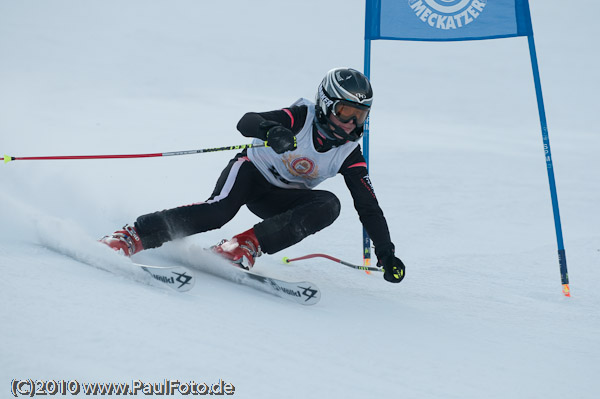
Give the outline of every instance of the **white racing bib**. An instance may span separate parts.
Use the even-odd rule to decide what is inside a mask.
[[[253,148],[248,149],[248,157],[267,180],[272,184],[281,188],[304,189],[312,189],[325,180],[336,175],[347,157],[359,144],[355,142],[348,142],[338,147],[334,147],[326,152],[320,153],[315,149],[313,141],[313,123],[315,116],[315,104],[306,99],[299,99],[292,106],[306,105],[308,110],[304,125],[297,135],[297,148],[293,151],[289,151],[279,155],[269,147]],[[252,144],[264,144],[263,140],[255,139]]]

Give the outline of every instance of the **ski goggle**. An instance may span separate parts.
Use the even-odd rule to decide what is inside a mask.
[[[343,123],[348,123],[354,119],[357,126],[362,126],[367,118],[369,113],[370,108],[368,106],[360,105],[343,100],[339,100],[334,102],[332,109],[332,113]]]

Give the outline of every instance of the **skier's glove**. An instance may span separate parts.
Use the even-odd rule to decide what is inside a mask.
[[[290,129],[284,127],[279,124],[269,127],[266,133],[267,145],[273,149],[277,154],[281,154],[287,151],[291,151],[295,150],[297,146],[297,142],[296,137]]]
[[[384,279],[389,282],[394,283],[398,283],[402,281],[405,276],[405,266],[401,260],[395,256],[394,252],[394,248],[393,244],[388,246],[381,251],[376,251],[378,259],[377,266],[383,268],[384,274]]]

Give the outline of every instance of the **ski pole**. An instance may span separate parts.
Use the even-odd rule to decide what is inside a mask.
[[[288,264],[292,262],[302,260],[318,257],[320,257],[328,259],[354,269],[363,270],[368,272],[373,271],[381,272],[382,269],[374,267],[355,265],[344,261],[329,255],[323,254],[309,254],[304,256],[293,258],[284,257],[283,260],[284,263]]]
[[[240,150],[249,148],[268,147],[266,142],[263,144],[247,144],[221,147],[182,151],[158,153],[138,154],[108,155],[85,155],[63,156],[48,156],[26,157],[15,157],[7,155],[4,155],[4,163],[20,160],[70,160],[93,159],[112,159],[135,158],[141,158],[160,157],[186,155],[213,152],[233,150]]]

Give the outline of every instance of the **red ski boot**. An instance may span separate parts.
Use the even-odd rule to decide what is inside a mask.
[[[129,225],[125,225],[122,230],[117,231],[111,235],[106,236],[99,240],[101,242],[107,245],[113,249],[129,257],[139,252],[144,249],[140,238],[135,228]]]
[[[215,253],[227,259],[235,265],[244,269],[248,270],[252,268],[255,262],[255,258],[260,256],[262,254],[260,246],[254,232],[254,228],[235,236],[230,240],[223,240],[217,245],[211,248]]]

